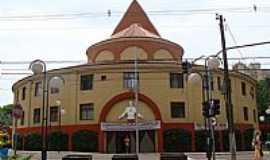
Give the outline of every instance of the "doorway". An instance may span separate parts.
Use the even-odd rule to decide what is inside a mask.
[[[106,132],[106,140],[107,144],[106,149],[107,149],[107,153],[120,153],[118,154],[125,153],[135,153],[136,151],[136,135],[135,131],[115,131],[111,132]],[[140,131],[139,134],[139,144],[140,142],[139,148],[140,152],[145,152],[143,153],[150,152],[155,152],[155,144],[156,146],[155,139],[155,131],[153,130],[150,130],[146,131]],[[129,145],[125,144],[127,143],[128,140]]]

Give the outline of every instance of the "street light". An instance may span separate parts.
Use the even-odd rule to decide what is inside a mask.
[[[62,131],[61,133],[62,130],[61,127],[62,115],[66,114],[65,113],[65,110],[62,106],[62,102],[60,100],[56,100],[56,104],[58,107],[58,116],[59,120],[57,121],[59,122],[58,125],[59,133],[61,136]],[[60,142],[58,145],[58,152],[62,151],[61,150]],[[57,141],[59,142],[61,141]]]
[[[190,73],[188,77],[188,81],[194,84],[196,83],[197,84],[201,82],[202,81],[203,88],[202,93],[202,104],[205,105],[210,105],[210,101],[212,101],[212,96],[211,89],[212,91],[211,85],[212,79],[212,75],[210,71],[213,70],[218,69],[220,62],[217,58],[216,56],[211,55],[206,57],[202,56],[196,59],[192,63],[193,65],[197,61],[203,58],[205,58],[204,67],[204,74],[197,72]],[[209,108],[204,108],[206,106],[203,106],[204,120],[205,122],[205,129],[208,133],[207,140],[208,149],[207,154],[207,158],[211,160],[211,156],[210,153],[213,152],[213,159],[215,160],[215,145],[214,128],[212,123],[211,122],[212,116],[216,116],[214,115],[213,114],[210,118],[209,116],[210,112],[211,112],[211,114],[215,112],[211,111],[212,107]],[[187,69],[190,67],[182,67]],[[187,73],[189,72],[187,71],[183,71]],[[207,128],[206,124],[209,124]],[[211,140],[209,136],[209,135],[211,135]],[[186,65],[188,65],[187,62]]]
[[[262,122],[264,122],[266,118],[266,116],[269,116],[270,114],[270,105],[264,112],[263,114],[259,116],[259,120]]]
[[[46,63],[43,61],[38,59],[33,61],[32,61],[29,66],[29,69],[31,69],[35,76],[36,75],[43,73],[43,89],[42,108],[42,122],[41,126],[42,130],[41,129],[42,139],[42,150],[41,154],[42,160],[47,160],[47,156],[48,140],[47,142],[48,134],[48,118],[49,94],[48,90],[50,85],[52,86],[50,87],[58,88],[65,83],[63,77],[59,76],[53,76],[49,78],[48,77],[47,69],[46,68]]]
[[[42,121],[41,128],[42,140],[42,149],[41,156],[42,160],[47,160],[47,129],[48,123],[47,119],[48,111],[48,84],[47,86],[48,79],[47,74],[46,63],[43,61],[38,59],[31,62],[29,66],[29,70],[30,68],[34,74],[34,75],[41,74],[43,71],[43,93],[42,98],[43,96],[42,105]],[[46,115],[45,113],[46,110]]]

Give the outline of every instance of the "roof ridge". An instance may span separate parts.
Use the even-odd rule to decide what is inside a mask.
[[[154,34],[160,37],[160,35],[156,29],[141,6],[137,1],[138,0],[133,0],[129,7],[115,29],[112,35],[116,34],[129,27],[133,24],[136,23],[140,25],[141,27]]]

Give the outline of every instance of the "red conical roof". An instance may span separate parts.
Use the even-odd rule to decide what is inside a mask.
[[[143,28],[138,24],[135,23],[131,25],[127,28],[111,36],[111,38],[115,38],[128,37],[147,37],[156,38],[160,38],[159,36],[155,34],[150,32]]]
[[[158,32],[155,28],[153,24],[151,22],[146,14],[143,9],[136,0],[133,0],[133,2],[131,4],[123,17],[120,22],[115,29],[112,35],[113,35],[129,27],[133,24],[138,24],[148,31],[158,36],[160,36]]]

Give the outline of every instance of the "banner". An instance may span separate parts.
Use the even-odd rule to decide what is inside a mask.
[[[135,131],[136,129],[136,123],[110,123],[102,122],[101,125],[101,130],[104,131]],[[145,122],[138,122],[137,124],[138,130],[155,130],[160,129],[161,125],[160,126],[160,121],[147,121]]]
[[[215,130],[224,130],[228,129],[228,124],[226,123],[217,123],[214,127]],[[205,124],[199,123],[194,123],[194,126],[195,130],[205,130]],[[208,127],[207,128],[208,130]]]

